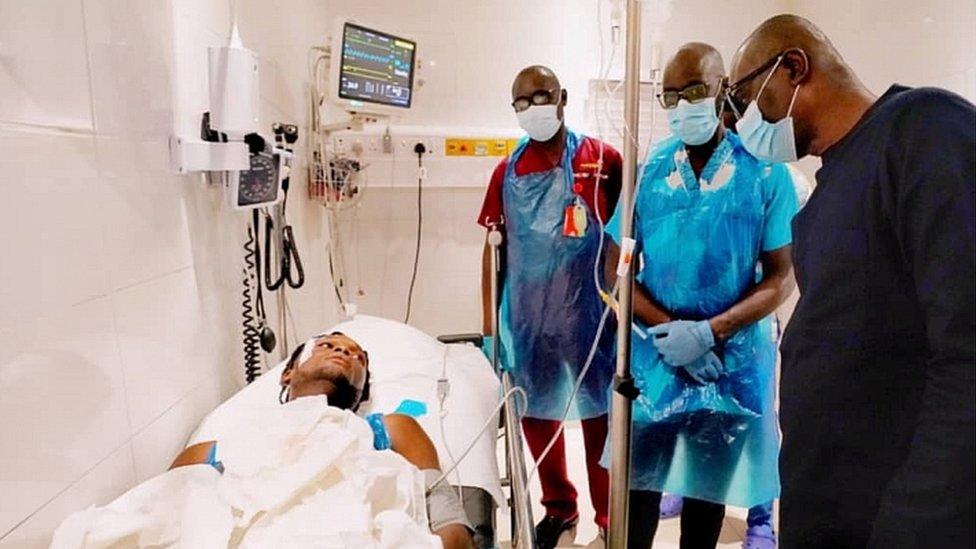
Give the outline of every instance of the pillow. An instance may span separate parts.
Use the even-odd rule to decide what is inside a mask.
[[[371,412],[391,413],[406,399],[415,400],[424,404],[428,412],[417,419],[436,447],[442,464],[451,463],[451,453],[457,456],[471,442],[476,430],[492,413],[500,397],[499,382],[481,351],[471,345],[445,345],[421,331],[400,322],[358,314],[354,319],[340,323],[321,333],[341,332],[358,342],[369,353],[372,399],[359,409],[360,416]],[[270,413],[279,407],[280,377],[286,361],[282,361],[212,411],[191,436],[189,444],[210,440],[220,440],[220,435],[237,425],[245,415],[241,410],[260,413],[263,409]],[[469,456],[459,467],[459,474],[451,477],[451,481],[484,488],[501,503],[502,497],[495,457],[495,440],[492,432],[480,439]],[[444,437],[440,431],[437,381],[445,373],[450,383],[450,393],[445,402]]]

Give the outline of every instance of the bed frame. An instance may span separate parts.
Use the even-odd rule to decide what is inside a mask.
[[[534,548],[534,526],[527,484],[527,476],[522,445],[521,425],[517,418],[514,395],[504,405],[505,413],[501,416],[499,426],[503,431],[506,442],[506,455],[505,474],[501,479],[501,486],[509,488],[508,502],[511,513],[512,537],[513,547],[525,547]],[[487,549],[495,547],[496,529],[495,513],[497,506],[491,495],[481,488],[462,486],[463,504],[467,515],[475,530],[474,539],[474,547]],[[483,336],[479,333],[440,335],[437,340],[446,344],[470,344],[482,348]],[[497,360],[493,360],[494,369],[500,376],[502,384],[502,394],[507,394],[513,385],[510,375],[498,367]],[[497,357],[497,350],[493,355]]]

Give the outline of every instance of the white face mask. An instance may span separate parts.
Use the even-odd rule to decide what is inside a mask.
[[[736,130],[742,141],[743,145],[750,154],[763,161],[772,163],[793,162],[797,160],[797,155],[793,119],[791,114],[800,85],[795,88],[786,116],[773,124],[765,120],[758,106],[758,101],[770,79],[782,60],[781,56],[774,65],[764,81],[756,97],[748,106],[743,116],[736,124]]]
[[[548,141],[558,132],[562,125],[562,120],[558,117],[557,110],[557,105],[533,105],[523,111],[516,113],[519,125],[529,136],[532,140],[541,142]]]

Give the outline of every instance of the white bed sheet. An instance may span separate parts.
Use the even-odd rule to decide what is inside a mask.
[[[361,414],[393,412],[406,398],[426,403],[427,414],[416,418],[435,444],[443,470],[453,463],[447,449],[457,458],[477,435],[477,431],[492,414],[500,396],[498,380],[480,350],[470,345],[445,345],[423,332],[399,322],[366,315],[357,315],[354,319],[338,324],[325,332],[340,331],[357,341],[369,353],[371,378],[371,400],[360,409]],[[207,416],[190,438],[189,444],[207,440],[220,440],[220,435],[242,418],[242,410],[257,410],[278,408],[279,380],[284,364],[279,364],[219,406]],[[452,484],[479,487],[491,494],[500,507],[505,507],[496,458],[495,428],[489,427],[487,435],[483,436],[449,479]],[[444,368],[444,360],[451,391],[445,402],[444,437],[441,436],[437,395],[437,382]],[[497,414],[491,425],[497,425]]]

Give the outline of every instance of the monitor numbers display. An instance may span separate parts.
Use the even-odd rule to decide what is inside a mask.
[[[343,33],[341,63],[339,74],[339,98],[406,108],[411,107],[414,63],[416,44],[412,41],[399,38],[350,23],[345,23]]]

